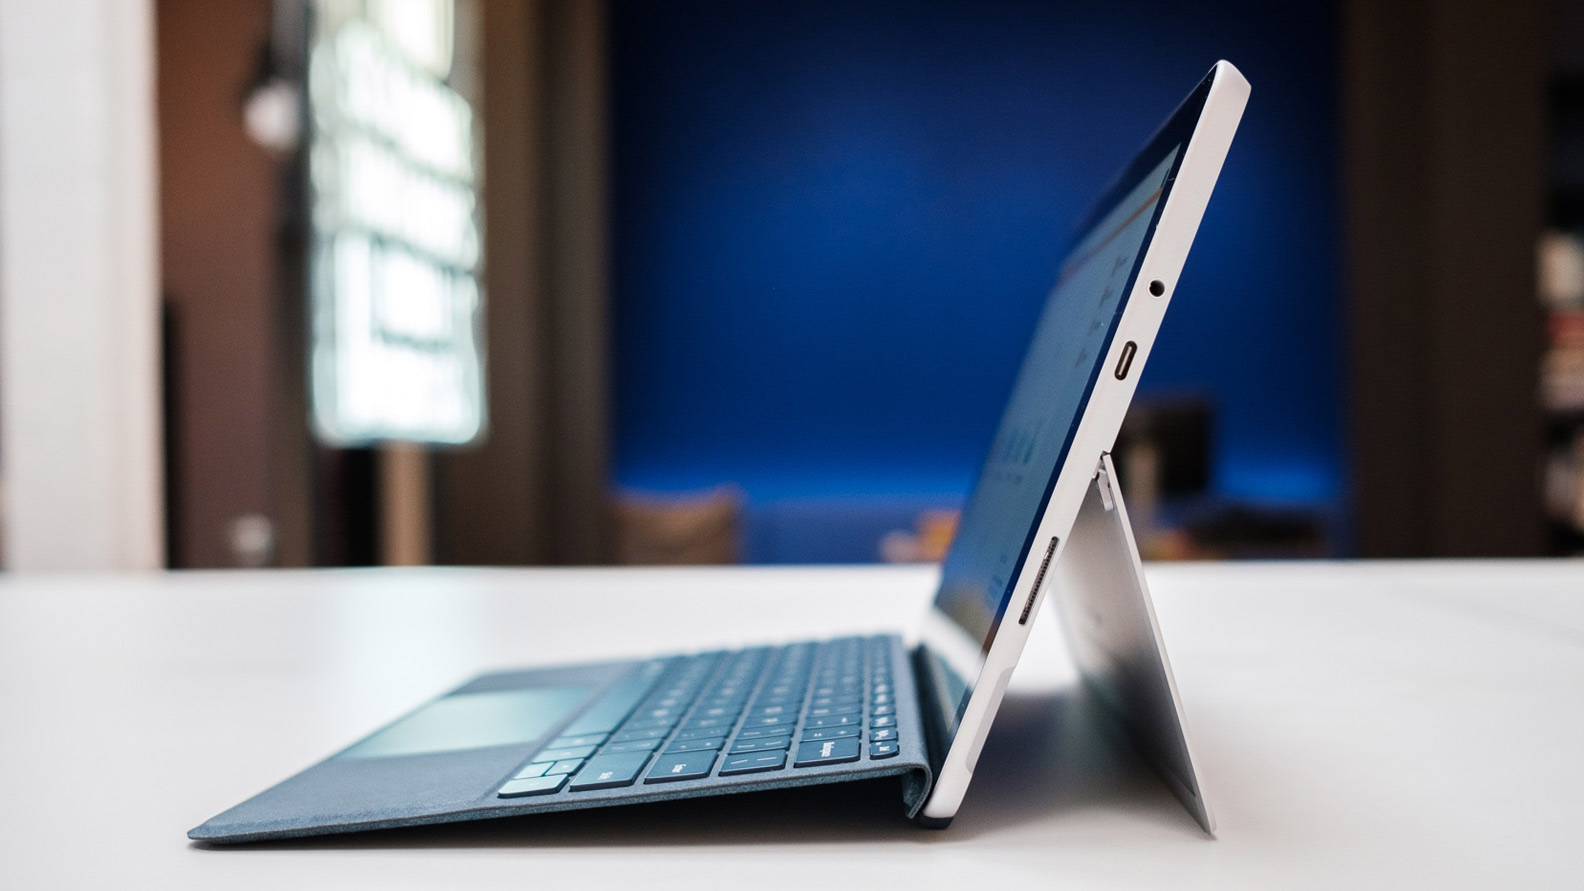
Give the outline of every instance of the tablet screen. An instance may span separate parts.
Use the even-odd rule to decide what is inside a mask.
[[[965,506],[958,535],[946,557],[934,608],[955,625],[959,652],[977,647],[978,653],[963,653],[955,672],[943,661],[934,672],[943,707],[957,711],[947,732],[953,732],[973,688],[962,668],[990,649],[1043,512],[1101,368],[1182,149],[1179,143],[1153,148],[1096,212],[1075,240],[1046,303],[974,489]]]

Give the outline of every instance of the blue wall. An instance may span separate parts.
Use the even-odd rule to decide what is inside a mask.
[[[659,492],[737,482],[757,506],[788,499],[960,497],[971,481],[1072,225],[1105,183],[1218,57],[1232,59],[1254,84],[1253,99],[1144,377],[1141,393],[1208,393],[1216,402],[1219,437],[1213,486],[1225,496],[1337,502],[1342,481],[1335,20],[1333,4],[1086,2],[612,2],[616,483]]]

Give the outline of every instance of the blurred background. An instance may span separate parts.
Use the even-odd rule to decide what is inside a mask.
[[[1584,552],[1584,0],[1378,4],[1363,0],[1028,2],[508,0],[0,0],[0,549],[9,568],[349,566],[385,564],[803,563],[935,560],[943,552],[1076,219],[1217,58],[1234,61],[1254,93],[1115,453],[1143,548],[1152,559],[1563,555]]]

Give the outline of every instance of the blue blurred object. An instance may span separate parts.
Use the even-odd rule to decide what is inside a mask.
[[[860,550],[838,523],[777,505],[873,503],[858,513],[873,517],[923,502],[954,505],[971,485],[1037,313],[1081,212],[1216,58],[1232,59],[1254,85],[1253,97],[1140,387],[1141,396],[1190,391],[1213,400],[1218,424],[1211,494],[1221,497],[1310,502],[1335,514],[1343,488],[1336,8],[1334,3],[990,2],[611,2],[614,165],[615,483],[652,492],[701,489],[730,480],[748,495],[747,560],[853,559]]]

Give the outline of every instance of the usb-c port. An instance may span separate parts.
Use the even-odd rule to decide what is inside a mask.
[[[1118,364],[1115,370],[1115,376],[1117,380],[1124,380],[1128,372],[1137,349],[1136,343],[1132,341],[1128,341],[1123,346]]]

